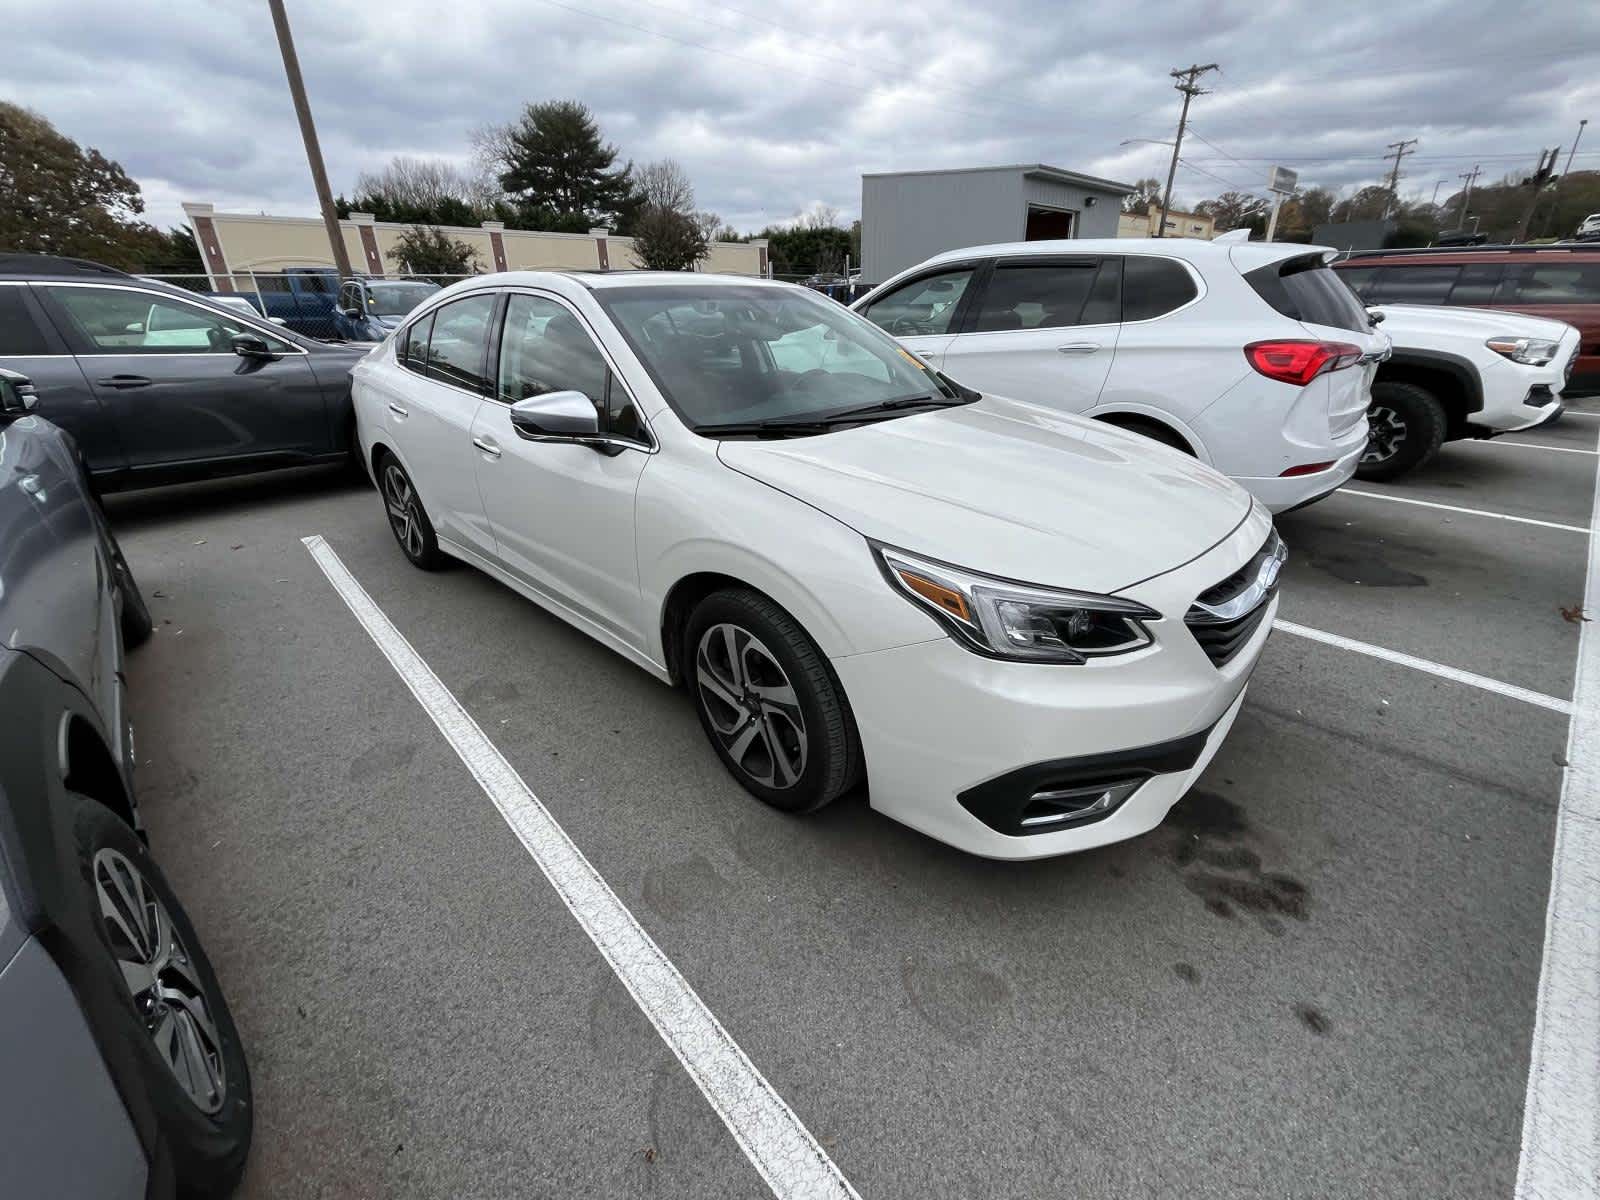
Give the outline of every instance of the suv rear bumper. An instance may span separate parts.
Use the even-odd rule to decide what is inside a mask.
[[[1333,466],[1323,471],[1299,476],[1265,478],[1233,477],[1234,482],[1245,488],[1271,512],[1277,514],[1299,507],[1324,497],[1352,479],[1367,444],[1366,427],[1363,421],[1359,438],[1352,447],[1348,438],[1340,449],[1342,453]]]

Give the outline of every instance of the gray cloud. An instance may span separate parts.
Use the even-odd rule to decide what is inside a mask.
[[[378,9],[289,0],[301,59],[335,190],[400,153],[467,159],[470,129],[514,117],[523,101],[570,96],[588,103],[626,158],[677,157],[695,180],[699,203],[750,229],[820,202],[855,213],[862,172],[1036,160],[1126,180],[1165,172],[1168,147],[1124,139],[1170,140],[1179,102],[1166,72],[1194,60],[1222,64],[1195,108],[1177,191],[1189,203],[1231,187],[1258,191],[1273,161],[1298,168],[1302,182],[1347,190],[1381,179],[1385,143],[1420,137],[1401,186],[1412,195],[1451,194],[1475,161],[1490,179],[1531,166],[1540,146],[1569,145],[1579,117],[1600,117],[1600,6],[1575,2],[1516,8],[1483,3],[1331,4],[1262,0],[1079,6],[1020,0],[923,0],[917,5],[870,0],[488,0],[456,3],[389,0]],[[143,184],[152,220],[177,223],[180,199],[211,200],[222,208],[312,214],[315,205],[265,3],[170,1],[147,7],[91,0],[66,5],[0,0],[12,61],[28,68],[0,75],[0,96],[38,109],[67,134],[119,160]],[[1577,164],[1600,167],[1600,129],[1594,131]]]

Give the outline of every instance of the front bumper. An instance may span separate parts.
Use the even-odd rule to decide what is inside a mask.
[[[967,852],[995,859],[1034,859],[1085,850],[1137,836],[1155,827],[1207,766],[1237,715],[1248,679],[1269,636],[1277,595],[1245,645],[1221,667],[1212,663],[1181,618],[1193,598],[1249,561],[1271,528],[1259,507],[1234,534],[1195,562],[1122,593],[1169,615],[1150,626],[1157,642],[1143,651],[1075,666],[993,660],[969,652],[949,637],[831,660],[853,709],[866,759],[871,805],[885,814]],[[1070,775],[1081,778],[1084,759],[1103,764],[1108,755],[1122,760],[1111,764],[1143,778],[1137,789],[1106,815],[1037,833],[1002,832],[1008,820],[973,802],[975,795],[999,795],[1001,809],[1015,801],[1011,788],[1037,776],[1036,787]]]

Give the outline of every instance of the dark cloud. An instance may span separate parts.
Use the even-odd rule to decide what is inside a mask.
[[[1189,203],[1231,187],[1258,191],[1273,161],[1298,168],[1302,182],[1348,190],[1381,179],[1385,143],[1420,137],[1402,186],[1412,194],[1453,193],[1457,175],[1479,161],[1490,179],[1531,165],[1540,146],[1569,145],[1580,116],[1600,116],[1600,4],[1526,5],[1414,2],[1409,5],[1205,2],[1074,5],[1038,1],[721,0],[389,0],[377,7],[289,0],[301,59],[335,190],[400,153],[467,159],[472,128],[514,117],[523,101],[568,96],[588,103],[626,158],[677,157],[695,180],[699,202],[747,228],[787,218],[818,202],[855,212],[861,172],[1037,160],[1126,180],[1163,171],[1179,103],[1166,72],[1192,61],[1221,63],[1196,106],[1177,191]],[[0,75],[0,96],[38,109],[66,133],[118,159],[144,185],[152,218],[175,223],[180,199],[209,200],[224,208],[310,214],[315,205],[265,3],[169,1],[147,7],[91,0],[53,5],[0,0],[10,59],[28,69]],[[1599,129],[1578,164],[1600,166]]]

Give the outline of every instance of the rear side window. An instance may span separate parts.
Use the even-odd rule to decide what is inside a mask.
[[[1164,315],[1188,303],[1197,297],[1198,289],[1188,271],[1175,260],[1145,256],[1130,256],[1124,259],[1122,285],[1122,320],[1126,322],[1150,319]]]
[[[1505,278],[1495,298],[1496,302],[1526,305],[1558,305],[1600,302],[1600,263],[1542,262],[1535,264],[1516,264],[1507,267]]]
[[[1459,266],[1393,266],[1379,269],[1375,286],[1370,295],[1372,303],[1435,305],[1444,303],[1460,273]]]
[[[1491,304],[1504,270],[1503,263],[1480,263],[1466,265],[1462,267],[1448,298],[1447,304],[1466,306]]]
[[[494,293],[465,298],[442,306],[435,311],[427,354],[428,377],[473,391],[488,391],[485,363],[489,330],[496,302]]]
[[[427,355],[433,318],[431,313],[409,326],[403,336],[403,340],[397,346],[397,359],[404,365],[420,374],[426,374]]]
[[[1368,314],[1359,299],[1323,262],[1320,255],[1309,255],[1270,264],[1245,273],[1244,278],[1262,299],[1281,314],[1295,320],[1365,333],[1371,328]]]
[[[996,266],[984,294],[973,330],[979,332],[1065,327],[1079,324],[1098,272],[1098,262],[1089,260],[1079,263],[1040,263],[1009,265],[1003,261]]]
[[[0,286],[0,357],[50,354],[50,348],[25,304],[22,287]]]

